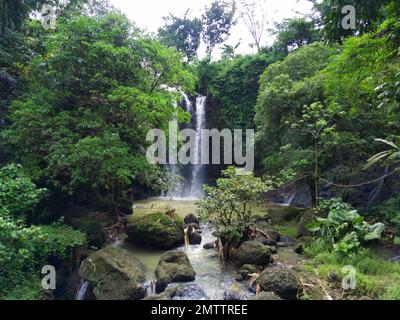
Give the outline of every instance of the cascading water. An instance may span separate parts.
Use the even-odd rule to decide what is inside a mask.
[[[196,135],[194,145],[194,156],[195,162],[191,167],[191,172],[188,172],[186,176],[187,180],[191,180],[190,186],[187,186],[187,190],[182,190],[183,184],[179,181],[182,174],[179,165],[168,165],[168,169],[171,181],[173,181],[171,189],[166,193],[166,197],[171,199],[188,198],[193,198],[197,199],[204,196],[203,185],[204,166],[201,163],[201,129],[204,129],[206,124],[206,96],[198,96],[196,100],[196,107],[194,110],[192,103],[186,93],[180,92],[185,103],[186,107],[186,111],[190,113],[195,120],[193,123],[195,123],[194,128],[196,131]]]
[[[191,198],[200,198],[204,196],[203,186],[204,180],[203,182],[204,167],[201,163],[201,133],[202,129],[205,129],[206,119],[206,100],[207,100],[205,96],[199,96],[196,100],[196,135],[195,144],[194,159],[196,159],[196,164],[193,165],[192,173],[191,194]]]
[[[167,191],[166,196],[168,198],[179,198],[181,194],[181,178],[179,165],[171,164],[169,164],[168,167],[172,187]],[[187,95],[180,91],[179,91],[182,96],[185,100],[187,105],[189,109],[191,105],[190,101],[187,96]],[[178,104],[176,101],[174,104],[174,108],[176,109],[178,108]],[[177,91],[174,87],[173,89],[168,89],[172,92],[176,92]]]
[[[89,282],[82,279],[79,287],[75,297],[75,300],[85,300],[86,294],[89,286]]]
[[[293,201],[296,196],[296,193],[292,193],[287,199],[284,203],[283,205],[286,206],[291,206],[291,205]]]
[[[181,92],[181,93],[186,105],[186,111],[190,113],[192,112],[192,104],[188,96],[183,92]]]

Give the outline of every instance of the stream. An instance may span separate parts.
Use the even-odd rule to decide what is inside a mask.
[[[198,245],[183,246],[177,249],[185,252],[189,259],[196,273],[196,280],[184,284],[194,284],[201,288],[206,294],[208,299],[215,300],[223,300],[224,294],[229,293],[237,294],[244,298],[248,298],[252,295],[245,283],[240,283],[234,280],[235,267],[231,266],[225,266],[221,263],[217,253],[213,250],[202,249],[204,244],[213,242],[215,239],[212,235],[211,229],[207,228],[202,228],[202,243]],[[146,281],[149,282],[156,279],[155,274],[155,270],[159,261],[161,256],[164,252],[141,247],[122,241],[118,241],[112,245],[126,250],[130,252],[144,264],[146,268]],[[155,295],[149,289],[148,296]],[[183,284],[173,283],[169,287]]]

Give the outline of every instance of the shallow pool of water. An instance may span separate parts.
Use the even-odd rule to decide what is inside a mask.
[[[177,249],[184,251],[187,255],[196,273],[196,280],[189,283],[198,285],[207,295],[209,299],[222,300],[225,292],[232,292],[237,293],[245,297],[249,297],[252,293],[246,288],[245,284],[239,283],[234,280],[234,273],[235,271],[233,267],[224,265],[220,260],[216,251],[203,249],[203,245],[214,241],[215,239],[212,235],[212,231],[208,228],[203,228],[202,239],[202,243],[199,245],[183,246]],[[119,241],[113,245],[129,251],[145,265],[146,269],[146,281],[156,280],[155,271],[161,256],[165,251],[152,250],[143,246],[133,245],[126,242]],[[170,284],[173,286],[178,284]]]

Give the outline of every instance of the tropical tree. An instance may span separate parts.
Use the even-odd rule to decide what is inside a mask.
[[[277,39],[273,47],[287,54],[291,51],[320,40],[319,30],[318,32],[313,21],[310,21],[304,18],[296,18],[292,19],[286,19],[281,23],[277,24]]]
[[[190,11],[188,9],[182,18],[170,14],[168,17],[164,17],[165,25],[158,30],[159,37],[162,43],[167,46],[173,46],[185,55],[189,61],[194,59],[197,55],[197,52],[201,42],[201,36],[203,29],[202,21],[198,18],[190,19],[188,16]]]
[[[235,13],[236,15],[236,5],[235,1],[220,1],[214,0],[209,7],[206,7],[202,17],[203,27],[203,39],[206,45],[206,51],[208,56],[211,56],[213,49],[218,45],[224,43],[230,35],[231,28],[236,24]]]

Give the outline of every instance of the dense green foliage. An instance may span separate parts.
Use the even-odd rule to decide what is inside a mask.
[[[216,105],[222,105],[217,118],[219,128],[241,128],[245,129],[254,127],[253,119],[255,115],[254,106],[256,102],[260,76],[264,69],[270,64],[278,60],[273,54],[263,53],[258,55],[248,56],[237,56],[232,59],[228,59],[215,62],[202,61],[198,66],[199,82],[199,90],[210,95],[216,101]]]
[[[315,9],[321,14],[320,23],[323,28],[322,32],[325,38],[326,39],[331,42],[340,42],[345,38],[351,36],[363,34],[375,31],[387,16],[385,5],[389,5],[388,10],[393,10],[396,2],[392,0],[325,0],[317,2],[316,0],[309,0],[314,3]],[[342,19],[347,15],[342,13],[342,9],[349,5],[353,6],[356,10],[356,29],[349,29],[347,30],[342,27]]]
[[[32,213],[34,208],[44,196],[47,190],[45,189],[38,189],[29,177],[23,172],[22,167],[12,164],[0,169],[0,216],[5,217],[11,216],[21,218],[28,213]]]
[[[70,259],[75,255],[77,250],[83,247],[86,241],[84,234],[60,223],[47,226],[29,226],[24,221],[34,212],[34,208],[42,198],[46,190],[37,188],[30,178],[25,174],[20,166],[10,165],[0,169],[0,271],[2,275],[0,282],[0,296],[9,295],[8,290],[21,286],[31,285],[32,276],[37,281],[43,266],[50,263],[55,264]],[[39,286],[33,291],[40,292]]]
[[[382,223],[378,223],[371,225],[366,222],[363,217],[359,215],[357,211],[349,205],[344,203],[339,199],[332,199],[323,201],[317,209],[320,213],[327,212],[327,217],[325,218],[319,217],[315,222],[308,226],[309,230],[316,234],[329,248],[330,245],[334,252],[350,257],[359,251],[363,242],[380,239],[381,235],[384,230],[384,226]]]
[[[277,29],[277,38],[275,43],[274,48],[285,53],[286,55],[290,51],[292,51],[301,47],[312,43],[321,40],[320,34],[317,30],[313,21],[309,21],[303,18],[299,18],[295,19],[287,19],[282,23],[278,24]]]
[[[177,17],[173,15],[164,18],[165,22],[164,27],[159,29],[158,33],[161,41],[163,43],[167,46],[174,46],[181,52],[185,54],[188,60],[191,60],[197,56],[197,52],[199,48],[201,41],[201,37],[203,29],[202,21],[198,18],[191,19],[187,16],[189,12],[186,12],[184,18]]]
[[[158,180],[158,169],[147,164],[145,159],[146,133],[153,128],[165,128],[169,120],[175,119],[174,94],[162,89],[162,85],[192,87],[192,79],[179,61],[179,55],[172,49],[167,49],[149,37],[142,37],[125,17],[112,13],[102,18],[76,17],[59,26],[56,33],[47,40],[45,54],[33,60],[25,70],[27,86],[18,99],[14,101],[10,115],[11,127],[6,133],[9,142],[18,151],[18,159],[31,173],[35,179],[39,180],[51,189],[57,188],[75,195],[89,192],[110,194],[118,204],[121,187],[134,182],[150,185]],[[178,118],[182,121],[187,118],[181,111]]]

